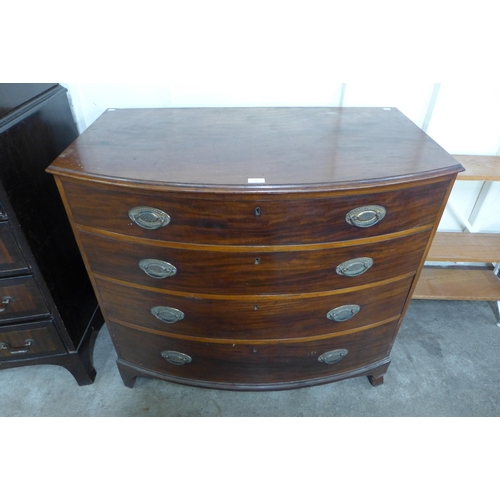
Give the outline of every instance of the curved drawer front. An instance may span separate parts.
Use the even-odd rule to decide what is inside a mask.
[[[119,280],[161,289],[197,294],[240,295],[290,293],[296,294],[348,288],[371,283],[415,272],[419,265],[431,231],[424,231],[410,235],[370,244],[310,251],[266,252],[215,252],[178,249],[130,243],[82,232],[80,234],[91,269],[94,273]],[[157,260],[175,267],[175,274],[163,278],[151,277],[139,265],[145,259]],[[350,266],[355,271],[364,271],[359,276],[345,276],[338,273],[337,268],[359,258],[370,258],[374,263],[365,271],[363,266]]]
[[[358,369],[387,357],[395,334],[396,321],[370,330],[332,338],[326,340],[276,344],[246,344],[232,343],[226,344],[177,340],[142,332],[113,323],[109,323],[109,329],[116,347],[119,358],[138,366],[143,367],[161,374],[174,376],[184,380],[224,383],[228,385],[284,383],[326,377]]]
[[[449,182],[449,180],[401,189],[346,196],[334,196],[335,192],[314,197],[306,193],[262,195],[250,194],[160,193],[152,195],[146,193],[119,191],[84,185],[64,181],[63,185],[76,223],[85,226],[132,236],[165,241],[207,244],[251,245],[304,244],[348,240],[380,235],[434,223]],[[355,219],[370,223],[375,216],[370,207],[384,207],[385,216],[375,224],[367,227],[358,227],[352,224]],[[130,211],[138,208],[138,214],[128,215]],[[352,216],[359,207],[363,209],[360,214]]]
[[[320,297],[304,298],[267,297],[255,300],[221,300],[189,298],[138,289],[97,279],[98,288],[109,318],[156,331],[160,334],[213,339],[273,339],[296,338],[324,335],[363,327],[395,317],[400,314],[413,278],[407,278],[398,281],[358,291]]]
[[[34,322],[17,325],[5,326],[0,327],[0,359],[4,362],[11,360],[23,359],[44,354],[50,354],[65,353],[66,351],[61,341],[54,325],[51,321],[46,321],[42,322]]]
[[[0,279],[0,323],[4,323],[20,319],[25,319],[31,317],[49,315],[49,312],[40,292],[32,276],[23,276],[21,277]]]

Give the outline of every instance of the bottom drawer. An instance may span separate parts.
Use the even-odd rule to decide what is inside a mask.
[[[54,325],[51,321],[43,321],[45,322],[28,323],[20,325],[15,325],[0,327],[0,358],[1,362],[18,359],[32,357],[47,354],[65,353],[66,351]]]
[[[288,383],[319,379],[360,369],[388,357],[396,331],[397,320],[383,325],[346,335],[318,341],[269,343],[240,343],[192,342],[143,332],[114,323],[107,324],[120,359],[138,367],[162,375],[174,377],[180,382],[193,383],[197,381],[231,385],[258,385]]]

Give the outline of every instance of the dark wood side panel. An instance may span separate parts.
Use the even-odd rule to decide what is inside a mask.
[[[399,190],[382,191],[354,196],[339,196],[332,193],[314,199],[305,194],[296,194],[294,199],[283,195],[238,195],[225,193],[216,195],[192,195],[180,193],[168,193],[152,195],[144,191],[116,191],[63,180],[63,186],[77,224],[127,235],[157,240],[210,244],[254,245],[304,244],[340,241],[377,236],[434,223],[442,199],[449,183],[448,179],[437,182]],[[138,206],[149,206],[166,212],[171,218],[170,224],[156,230],[142,229],[128,218],[128,210]],[[386,217],[372,227],[360,228],[352,226],[346,222],[346,215],[350,210],[366,205],[381,205],[387,209]]]
[[[80,234],[92,272],[109,277],[146,286],[195,294],[273,294],[277,293],[296,294],[348,288],[372,283],[415,272],[420,262],[430,234],[429,230],[393,239],[361,245],[320,250],[279,252],[268,252],[256,250],[252,252],[214,252],[164,248],[123,242],[118,243],[112,239],[81,232]],[[149,277],[138,267],[141,259],[159,259],[174,265],[177,269],[176,275],[163,279]],[[373,258],[373,266],[359,276],[341,276],[336,271],[337,266],[349,260],[362,257]]]
[[[183,341],[145,333],[113,323],[108,326],[119,356],[130,363],[161,373],[169,374],[189,380],[198,380],[239,384],[265,384],[306,380],[323,377],[356,369],[385,358],[389,355],[395,328],[395,321],[371,330],[333,338],[323,341],[313,341],[287,344],[243,345],[237,343],[229,344],[217,344]],[[181,366],[175,366],[164,359],[160,354],[167,349],[189,355],[193,361]],[[349,352],[342,360],[335,364],[328,364],[318,361],[318,356],[335,349],[345,349]]]
[[[147,291],[99,280],[97,282],[104,307],[110,319],[154,330],[159,334],[218,339],[243,339],[264,340],[308,337],[333,334],[366,326],[389,319],[400,314],[413,278],[406,278],[401,280],[367,289],[322,297],[293,297],[282,296],[254,298],[243,297],[239,300],[204,299],[180,297]],[[150,312],[154,306],[172,307],[183,312],[185,316],[182,320],[172,324],[163,323]],[[350,320],[339,322],[328,319],[326,314],[331,310],[346,305],[358,305],[361,309]]]

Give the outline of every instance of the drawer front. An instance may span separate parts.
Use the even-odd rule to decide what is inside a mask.
[[[119,358],[143,368],[188,380],[208,381],[233,384],[259,384],[282,383],[326,377],[354,370],[383,359],[389,355],[396,328],[396,321],[373,329],[320,341],[264,344],[242,344],[236,343],[224,344],[205,342],[192,342],[167,338],[157,335],[145,333],[113,323],[108,324]],[[321,355],[329,362],[319,361]]]
[[[20,272],[28,272],[28,267],[13,236],[7,221],[3,223],[0,223],[0,276],[4,276]]]
[[[62,353],[66,352],[53,323],[49,321],[29,323],[18,325],[4,326],[0,327],[0,364],[6,361],[34,357],[41,355]]]
[[[153,330],[161,334],[214,339],[276,339],[299,338],[323,335],[364,327],[400,315],[413,278],[407,278],[395,282],[358,291],[311,298],[262,297],[255,300],[219,300],[188,298],[129,287],[97,279],[99,291],[109,319]],[[183,317],[174,316],[175,311],[181,311]],[[163,309],[151,311],[158,306]]]
[[[31,317],[49,315],[49,311],[34,279],[31,275],[13,278],[5,278],[0,280],[0,323],[10,322],[14,320],[26,319]]]
[[[415,234],[369,244],[308,251],[267,252],[260,249],[250,252],[221,252],[177,249],[125,242],[82,232],[80,234],[92,272],[114,279],[161,289],[197,294],[268,294],[291,293],[295,294],[342,289],[371,283],[415,272],[420,264],[431,231],[424,231]],[[338,266],[358,258],[370,258],[374,263],[364,272],[356,276],[347,276],[337,273]],[[169,264],[175,267],[175,274],[162,278],[153,277],[145,272],[150,269],[142,264],[150,260],[160,260],[165,270]]]
[[[5,221],[9,219],[8,214],[4,208],[2,203],[0,201],[0,221]]]
[[[449,183],[448,179],[436,183],[389,191],[347,196],[336,196],[324,194],[313,197],[305,193],[265,195],[233,194],[222,193],[217,195],[178,193],[151,194],[120,191],[77,184],[65,181],[63,185],[76,223],[81,225],[131,236],[168,241],[207,244],[251,245],[302,244],[348,240],[376,236],[434,223]],[[383,206],[386,211],[384,218],[371,227],[357,227],[346,222],[346,215],[357,207]],[[136,207],[149,207],[167,214],[163,216],[153,214],[137,216],[141,219],[166,224],[156,229],[145,229],[130,219],[128,211]]]

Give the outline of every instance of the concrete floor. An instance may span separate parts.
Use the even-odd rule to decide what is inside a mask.
[[[66,416],[175,416],[179,417],[246,416],[395,416],[500,416],[500,331],[496,303],[413,300],[408,311],[392,352],[392,361],[382,386],[372,387],[365,376],[316,387],[274,392],[235,392],[194,388],[152,379],[138,378],[134,390],[123,385],[116,366],[116,356],[106,326],[98,334],[94,357],[97,376],[94,385],[78,387],[73,378],[64,368],[53,366],[31,366],[0,371],[0,416],[43,416],[47,417]]]

